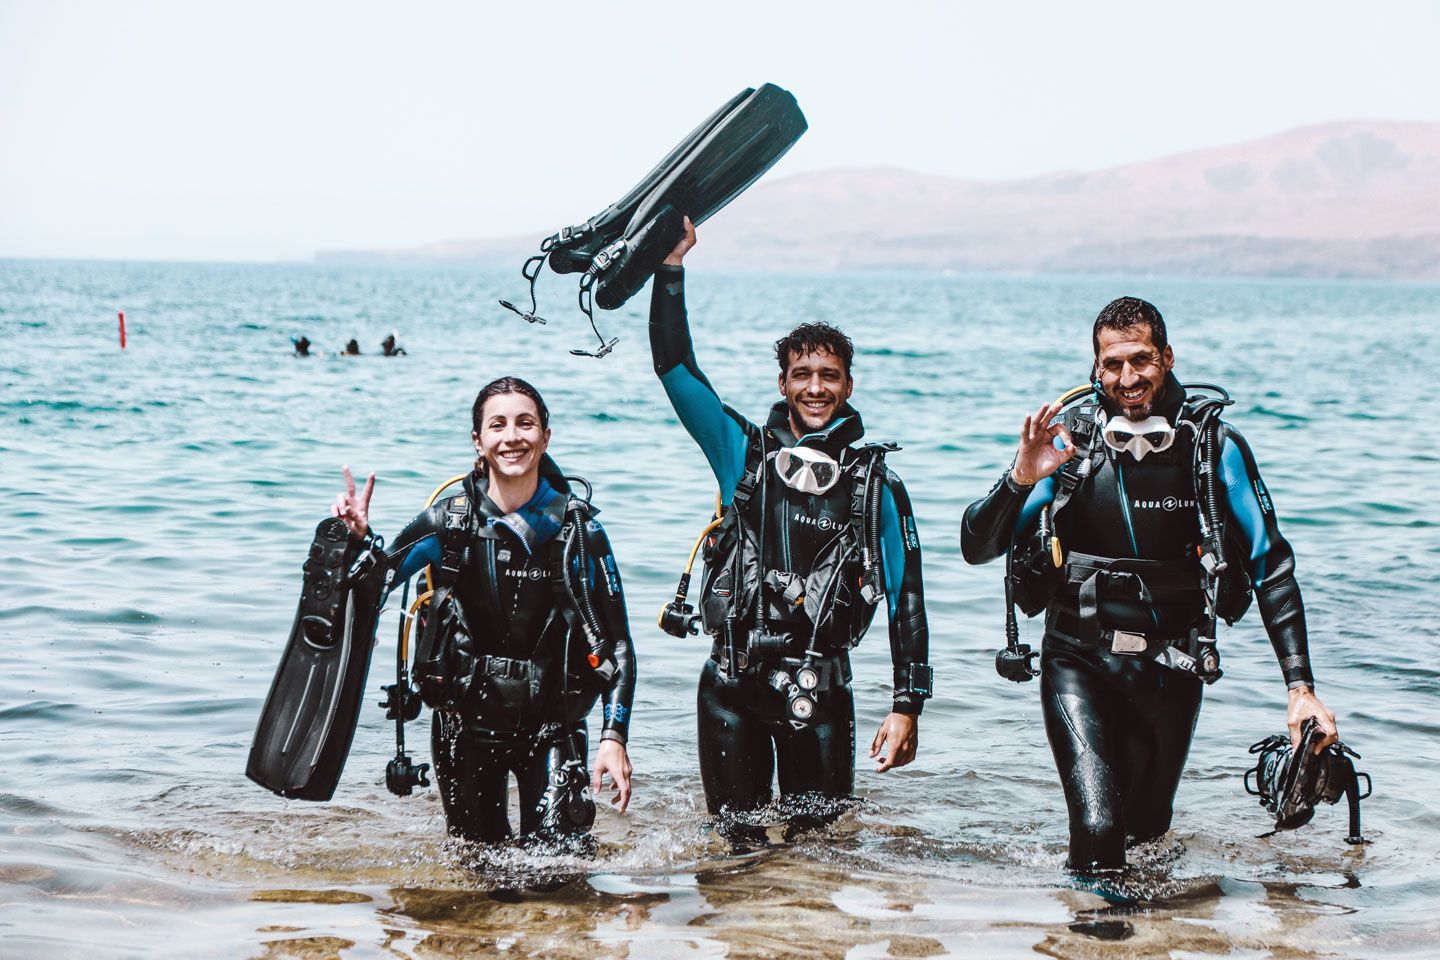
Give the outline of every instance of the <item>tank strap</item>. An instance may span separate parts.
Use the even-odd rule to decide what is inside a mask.
[[[860,598],[869,606],[876,605],[885,592],[882,577],[880,539],[880,507],[881,487],[874,486],[877,476],[883,484],[886,469],[885,454],[902,449],[898,444],[890,442],[868,444],[858,449],[850,465],[853,477],[848,528],[861,559]]]
[[[1098,402],[1090,401],[1077,405],[1065,418],[1065,424],[1078,451],[1075,458],[1055,472],[1056,490],[1049,510],[1050,522],[1092,474],[1094,470],[1095,441],[1100,433],[1096,419],[1100,406]]]
[[[469,495],[462,494],[452,498],[447,502],[442,526],[439,532],[441,547],[441,559],[434,576],[435,587],[453,588],[458,579],[459,573],[469,560],[472,527],[471,506]]]
[[[618,669],[614,657],[614,638],[606,637],[603,625],[595,613],[590,595],[589,558],[585,550],[586,527],[591,514],[590,504],[572,495],[566,506],[565,519],[557,539],[560,549],[553,552],[551,581],[555,596],[555,609],[563,619],[570,634],[584,638],[588,648],[588,661],[604,684],[608,684]],[[581,564],[578,583],[571,582],[569,562],[573,555]],[[568,690],[569,662],[562,666]]]
[[[762,446],[758,440],[747,443],[745,464],[741,476],[732,495],[730,509],[738,520],[756,489],[762,481],[765,462],[762,452]]]

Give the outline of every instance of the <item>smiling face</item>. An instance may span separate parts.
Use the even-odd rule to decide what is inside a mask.
[[[1096,375],[1104,394],[1129,420],[1142,420],[1151,416],[1155,404],[1162,396],[1166,376],[1174,366],[1174,354],[1169,344],[1158,350],[1153,343],[1149,324],[1141,323],[1122,329],[1101,329],[1096,333],[1097,348]]]
[[[492,477],[519,479],[538,472],[541,460],[548,447],[551,431],[543,426],[535,400],[517,391],[495,395],[487,399],[481,411],[480,428],[471,434],[477,450],[486,463]]]
[[[831,351],[821,349],[801,354],[790,352],[786,367],[779,377],[779,390],[787,405],[792,432],[798,437],[824,429],[836,416],[842,404],[849,399],[853,391],[853,381],[840,358]]]

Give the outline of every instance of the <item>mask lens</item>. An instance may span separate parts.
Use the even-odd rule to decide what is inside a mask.
[[[774,456],[776,471],[787,486],[804,493],[817,494],[826,492],[838,480],[840,469],[838,464],[822,452],[804,447],[779,449]]]

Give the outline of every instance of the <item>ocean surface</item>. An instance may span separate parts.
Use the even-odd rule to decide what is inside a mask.
[[[878,776],[864,753],[890,699],[883,613],[855,656],[860,804],[828,830],[735,855],[706,828],[694,743],[694,689],[707,644],[663,635],[654,621],[714,500],[713,480],[652,375],[644,325],[649,292],[599,322],[621,344],[604,361],[569,355],[593,342],[566,278],[544,277],[545,326],[530,326],[495,305],[525,295],[518,276],[498,271],[0,261],[0,517],[5,662],[0,687],[0,956],[13,957],[708,957],[712,956],[1417,957],[1440,954],[1440,698],[1435,595],[1440,583],[1435,392],[1440,286],[1346,283],[717,274],[691,269],[689,303],[701,366],[730,404],[758,419],[776,396],[772,341],[798,321],[839,323],[857,342],[855,401],[872,437],[902,444],[889,463],[906,481],[919,520],[937,694],[920,721],[920,756],[910,767]],[[1237,399],[1227,418],[1249,437],[1298,560],[1320,693],[1376,786],[1364,809],[1366,847],[1345,844],[1345,806],[1321,808],[1311,825],[1280,836],[1241,784],[1249,744],[1284,728],[1285,690],[1257,614],[1221,634],[1226,677],[1208,690],[1169,837],[1138,851],[1127,903],[1106,901],[1065,874],[1066,817],[1032,685],[1006,683],[991,665],[1004,636],[1000,565],[966,567],[958,550],[960,514],[1007,465],[1023,414],[1087,377],[1093,315],[1121,293],[1153,299],[1167,317],[1182,379],[1225,383]],[[637,792],[627,815],[601,807],[594,859],[448,842],[435,789],[398,800],[382,786],[394,732],[377,707],[366,707],[337,798],[325,805],[277,799],[242,776],[251,734],[293,615],[304,552],[348,465],[379,474],[371,515],[379,532],[396,534],[435,486],[471,464],[469,408],[480,385],[503,373],[531,379],[554,411],[552,453],[567,471],[589,477],[620,562],[641,669],[631,744]],[[370,684],[376,695],[393,668],[397,600],[383,617]],[[410,355],[386,360],[377,345],[393,329]],[[409,728],[417,759],[428,760],[428,722]],[[304,333],[322,356],[292,358],[289,339]],[[126,311],[129,348],[117,348],[116,311]],[[334,355],[354,335],[367,355]]]

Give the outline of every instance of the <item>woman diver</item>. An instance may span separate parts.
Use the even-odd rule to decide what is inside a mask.
[[[516,377],[502,377],[485,386],[474,401],[472,438],[479,456],[459,495],[440,500],[411,521],[386,553],[398,584],[426,568],[430,594],[414,624],[418,629],[414,674],[423,701],[433,707],[432,755],[450,834],[469,840],[494,843],[512,836],[507,809],[507,773],[516,776],[520,799],[520,835],[562,836],[587,832],[595,813],[590,791],[599,792],[607,776],[616,792],[611,802],[624,812],[632,792],[626,742],[636,673],[622,590],[611,547],[600,525],[590,518],[589,483],[564,476],[546,452],[551,434],[547,407],[535,387]],[[356,538],[369,538],[368,508],[375,481],[373,472],[359,493],[347,466],[345,484],[331,509]],[[603,695],[603,726],[592,777],[586,778],[587,714]],[[572,481],[585,488],[584,499],[573,492]]]

